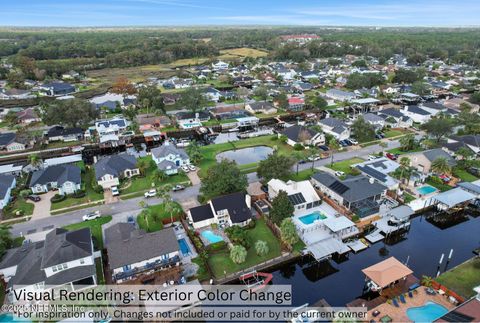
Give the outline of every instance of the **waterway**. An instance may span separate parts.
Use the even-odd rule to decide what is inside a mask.
[[[273,151],[273,149],[267,146],[255,146],[257,147],[252,147],[226,151],[218,154],[216,157],[217,161],[219,161],[224,158],[226,159],[235,161],[237,164],[241,165],[254,163],[266,159]]]
[[[438,265],[441,254],[446,254],[440,269],[441,273],[473,257],[472,251],[480,246],[480,217],[475,218],[466,216],[464,221],[455,225],[443,229],[427,221],[424,217],[419,216],[411,220],[411,228],[399,242],[389,245],[381,241],[356,254],[350,253],[348,259],[339,263],[333,260],[325,261],[318,263],[309,256],[305,256],[297,262],[284,265],[273,272],[273,284],[291,284],[294,296],[294,305],[313,304],[323,297],[331,306],[342,306],[361,296],[364,284],[364,276],[360,270],[393,256],[404,263],[408,260],[408,266],[414,271],[414,275],[419,279],[424,275],[435,277],[438,270]],[[451,249],[453,249],[453,256],[448,265],[446,260]]]

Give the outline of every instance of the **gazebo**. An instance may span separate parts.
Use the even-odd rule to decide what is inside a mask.
[[[413,271],[399,261],[395,257],[391,257],[387,259],[364,269],[361,271],[365,274],[368,281],[367,284],[372,291],[376,291],[381,292],[383,289],[394,286],[397,281],[406,280],[409,275],[413,274]]]

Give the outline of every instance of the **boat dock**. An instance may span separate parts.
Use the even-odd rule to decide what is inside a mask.
[[[369,246],[360,240],[356,240],[351,242],[346,243],[346,244],[352,251],[356,253],[365,249]]]
[[[403,229],[407,230],[410,226],[410,221],[396,225],[392,225],[388,224],[389,218],[381,218],[373,223],[379,230],[380,233],[381,231],[384,235],[388,235]]]
[[[329,258],[336,253],[340,255],[344,254],[350,251],[350,248],[342,242],[332,237],[327,238],[311,244],[306,248],[309,253],[318,261]]]
[[[379,229],[377,229],[375,230],[369,234],[365,236],[365,238],[368,242],[372,243],[372,244],[380,241],[384,239],[385,237],[381,234]]]

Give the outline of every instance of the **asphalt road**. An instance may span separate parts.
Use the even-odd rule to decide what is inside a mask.
[[[82,221],[82,216],[93,211],[100,210],[102,215],[112,215],[113,218],[118,217],[124,218],[129,213],[135,216],[140,210],[139,202],[145,198],[138,197],[106,205],[102,205],[71,212],[63,214],[16,224],[13,225],[11,230],[13,237],[50,230],[55,227],[61,227]],[[364,158],[370,154],[378,153],[378,152],[399,147],[399,141],[387,141],[388,148],[383,148],[379,145],[374,145],[362,148],[334,154],[333,159],[334,162],[350,159],[356,157]],[[199,195],[200,184],[186,188],[182,191],[172,193],[172,199],[179,202],[185,199],[190,199]],[[319,160],[314,163],[315,167],[328,165],[331,161],[331,157],[327,159]],[[161,199],[155,198],[150,198],[145,201],[149,204],[156,204],[161,202]],[[312,163],[299,164],[299,170],[304,170],[312,167]],[[253,182],[258,180],[256,173],[250,173],[248,177],[249,182]]]

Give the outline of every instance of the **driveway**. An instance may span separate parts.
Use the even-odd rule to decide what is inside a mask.
[[[34,204],[34,208],[31,220],[36,220],[50,217],[50,213],[51,203],[50,199],[58,192],[56,191],[50,191],[46,193],[38,196],[42,199],[38,202],[36,202],[28,201]]]
[[[202,182],[201,181],[198,175],[198,170],[195,171],[191,171],[185,174],[188,176],[188,177],[191,183],[191,185],[198,185]]]
[[[119,198],[118,196],[113,196],[111,190],[105,190],[104,193],[104,198],[105,204],[110,204],[115,203],[121,200]]]

